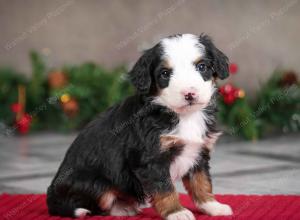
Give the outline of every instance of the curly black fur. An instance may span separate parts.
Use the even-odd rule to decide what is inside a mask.
[[[229,70],[228,61],[229,63],[227,56],[217,48],[216,48],[211,39],[209,36],[202,34],[199,38],[199,42],[205,46],[207,54],[207,57],[211,62],[212,67],[214,71],[214,76],[219,77],[217,78],[223,79],[227,78],[229,75]]]
[[[123,102],[111,108],[89,124],[82,130],[69,149],[57,173],[48,190],[48,194],[47,201],[50,215],[73,216],[75,208],[81,207],[92,211],[92,214],[101,214],[101,211],[97,205],[97,200],[103,192],[111,188],[115,188],[140,202],[144,202],[145,196],[154,192],[165,191],[172,185],[169,179],[169,165],[173,157],[180,153],[180,148],[173,148],[169,151],[161,153],[159,141],[159,136],[162,131],[172,129],[178,122],[177,115],[167,109],[157,105],[152,104],[142,96],[138,95],[128,98]],[[131,115],[135,119],[133,123],[127,124],[126,128],[121,125],[127,122]]]

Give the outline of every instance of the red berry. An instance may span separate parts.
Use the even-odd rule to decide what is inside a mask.
[[[233,63],[232,62],[229,66],[229,73],[232,74],[236,74],[238,70],[238,68],[237,64]]]
[[[32,116],[26,113],[16,122],[16,125],[18,130],[21,134],[25,134],[29,132],[30,128],[30,125],[32,120]]]
[[[13,103],[11,106],[11,108],[12,112],[17,113],[21,111],[22,111],[23,107],[22,104],[18,103]]]

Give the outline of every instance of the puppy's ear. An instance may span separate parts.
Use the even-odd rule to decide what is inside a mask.
[[[229,70],[228,57],[222,52],[217,48],[215,46],[212,41],[210,37],[206,35],[200,35],[199,39],[200,43],[204,45],[205,46],[205,50],[209,59],[211,59],[212,62],[213,72],[214,70],[213,75],[223,80],[229,76]]]
[[[153,48],[150,49],[145,51],[143,55],[141,56],[132,69],[129,73],[129,77],[132,83],[136,88],[138,93],[143,94],[147,94],[149,93],[152,82],[152,69],[154,57],[153,52]]]

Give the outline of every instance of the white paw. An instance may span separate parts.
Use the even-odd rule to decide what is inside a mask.
[[[120,202],[116,202],[112,207],[109,214],[112,216],[134,216],[138,214],[139,213],[139,209],[133,205],[131,206],[125,203]]]
[[[139,209],[149,208],[152,207],[151,203],[150,202],[146,202],[144,203],[139,205]]]
[[[195,218],[192,212],[186,209],[184,209],[182,210],[171,214],[166,217],[166,220],[195,220]]]
[[[79,218],[83,218],[87,215],[91,213],[89,210],[82,208],[76,208],[74,214],[75,217]]]
[[[214,216],[225,216],[232,215],[233,213],[231,207],[228,205],[220,203],[216,201],[210,201],[199,205],[198,206],[202,212],[203,212],[209,215]]]

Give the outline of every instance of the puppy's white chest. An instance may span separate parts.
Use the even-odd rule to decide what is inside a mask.
[[[175,158],[170,167],[170,173],[172,180],[178,179],[184,176],[196,163],[200,153],[203,142],[203,137],[206,131],[205,116],[202,112],[198,111],[200,112],[195,112],[191,114],[180,117],[179,125],[178,123],[177,127],[169,134],[175,136],[179,138],[184,141],[185,145],[183,150],[180,155]]]
[[[203,134],[204,136],[206,130],[205,115],[203,112],[199,111],[192,113],[186,115],[180,116],[179,122],[175,129],[170,132],[170,135],[173,135],[178,137],[187,142],[194,143],[202,143],[203,141]]]

